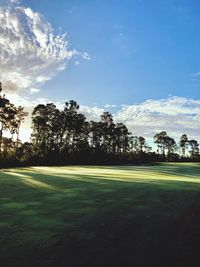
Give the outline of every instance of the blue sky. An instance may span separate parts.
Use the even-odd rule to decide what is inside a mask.
[[[55,87],[60,97],[74,98],[84,104],[94,104],[103,105],[107,103],[116,104],[128,104],[137,103],[151,98],[156,99],[165,98],[171,95],[199,98],[199,78],[192,75],[200,70],[200,55],[199,51],[200,43],[199,25],[200,21],[199,11],[200,5],[199,1],[131,1],[86,1],[59,1],[48,0],[38,1],[23,1],[26,6],[30,6],[34,10],[42,13],[55,29],[62,28],[62,32],[67,32],[72,47],[80,51],[88,51],[92,60],[83,62],[79,65],[69,64],[68,69],[46,84],[43,93],[47,96],[54,96]]]
[[[61,107],[64,101],[72,99],[78,101],[81,106],[81,110],[89,119],[98,120],[101,113],[106,110],[112,111],[115,121],[124,122],[135,135],[142,135],[149,140],[157,131],[166,130],[177,140],[182,133],[186,133],[192,138],[199,139],[200,133],[200,52],[200,36],[199,32],[200,18],[199,12],[200,6],[199,1],[177,0],[148,1],[144,0],[83,0],[58,0],[0,0],[0,79],[7,94],[13,102],[25,106],[31,115],[33,107],[39,103],[56,102],[57,106]],[[30,133],[30,117],[26,123],[26,140]]]

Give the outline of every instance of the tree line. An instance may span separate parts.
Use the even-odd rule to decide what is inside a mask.
[[[19,140],[20,128],[25,118],[28,114],[22,106],[17,107],[9,101],[2,92],[2,88],[0,83],[0,161],[1,167],[6,166],[28,164],[38,165],[43,164],[53,165],[68,164],[110,164],[133,163],[140,163],[160,161],[200,161],[199,146],[197,140],[190,140],[186,134],[182,135],[178,143],[164,131],[154,135],[154,142],[157,146],[157,151],[153,151],[143,136],[135,136],[129,131],[124,123],[114,123],[112,114],[109,112],[104,112],[100,117],[99,121],[87,121],[85,116],[79,112],[79,106],[77,102],[72,100],[65,103],[64,107],[61,111],[54,103],[40,104],[35,107],[31,115],[32,123],[32,128],[31,141],[23,143]]]

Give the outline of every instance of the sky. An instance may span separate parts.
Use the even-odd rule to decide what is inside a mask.
[[[66,100],[77,100],[81,107],[80,111],[84,113],[88,119],[98,120],[101,113],[108,110],[113,113],[114,121],[124,122],[134,135],[141,135],[150,140],[155,133],[166,129],[168,134],[177,139],[185,132],[191,138],[200,139],[200,52],[200,37],[199,30],[200,18],[199,11],[200,5],[199,1],[179,0],[83,0],[58,0],[0,0],[0,80],[7,95],[14,103],[22,105],[31,113],[34,106],[40,103],[55,102],[60,108]],[[23,127],[21,135],[22,140],[28,140],[30,135],[30,118],[28,118]]]

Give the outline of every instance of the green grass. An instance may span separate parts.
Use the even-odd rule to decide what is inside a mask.
[[[200,164],[194,163],[168,163],[151,166],[99,166],[35,167],[10,169],[0,171],[0,266],[4,267],[69,266],[105,267],[126,266],[181,267],[186,266],[191,267],[200,265],[199,255],[200,237]]]

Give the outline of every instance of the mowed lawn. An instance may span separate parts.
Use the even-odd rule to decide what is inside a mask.
[[[0,267],[39,267],[43,266],[74,267],[84,266],[91,267],[147,266],[172,267],[186,267],[200,266],[200,164],[194,163],[165,163],[152,166],[77,166],[55,167],[35,167],[0,170]]]

